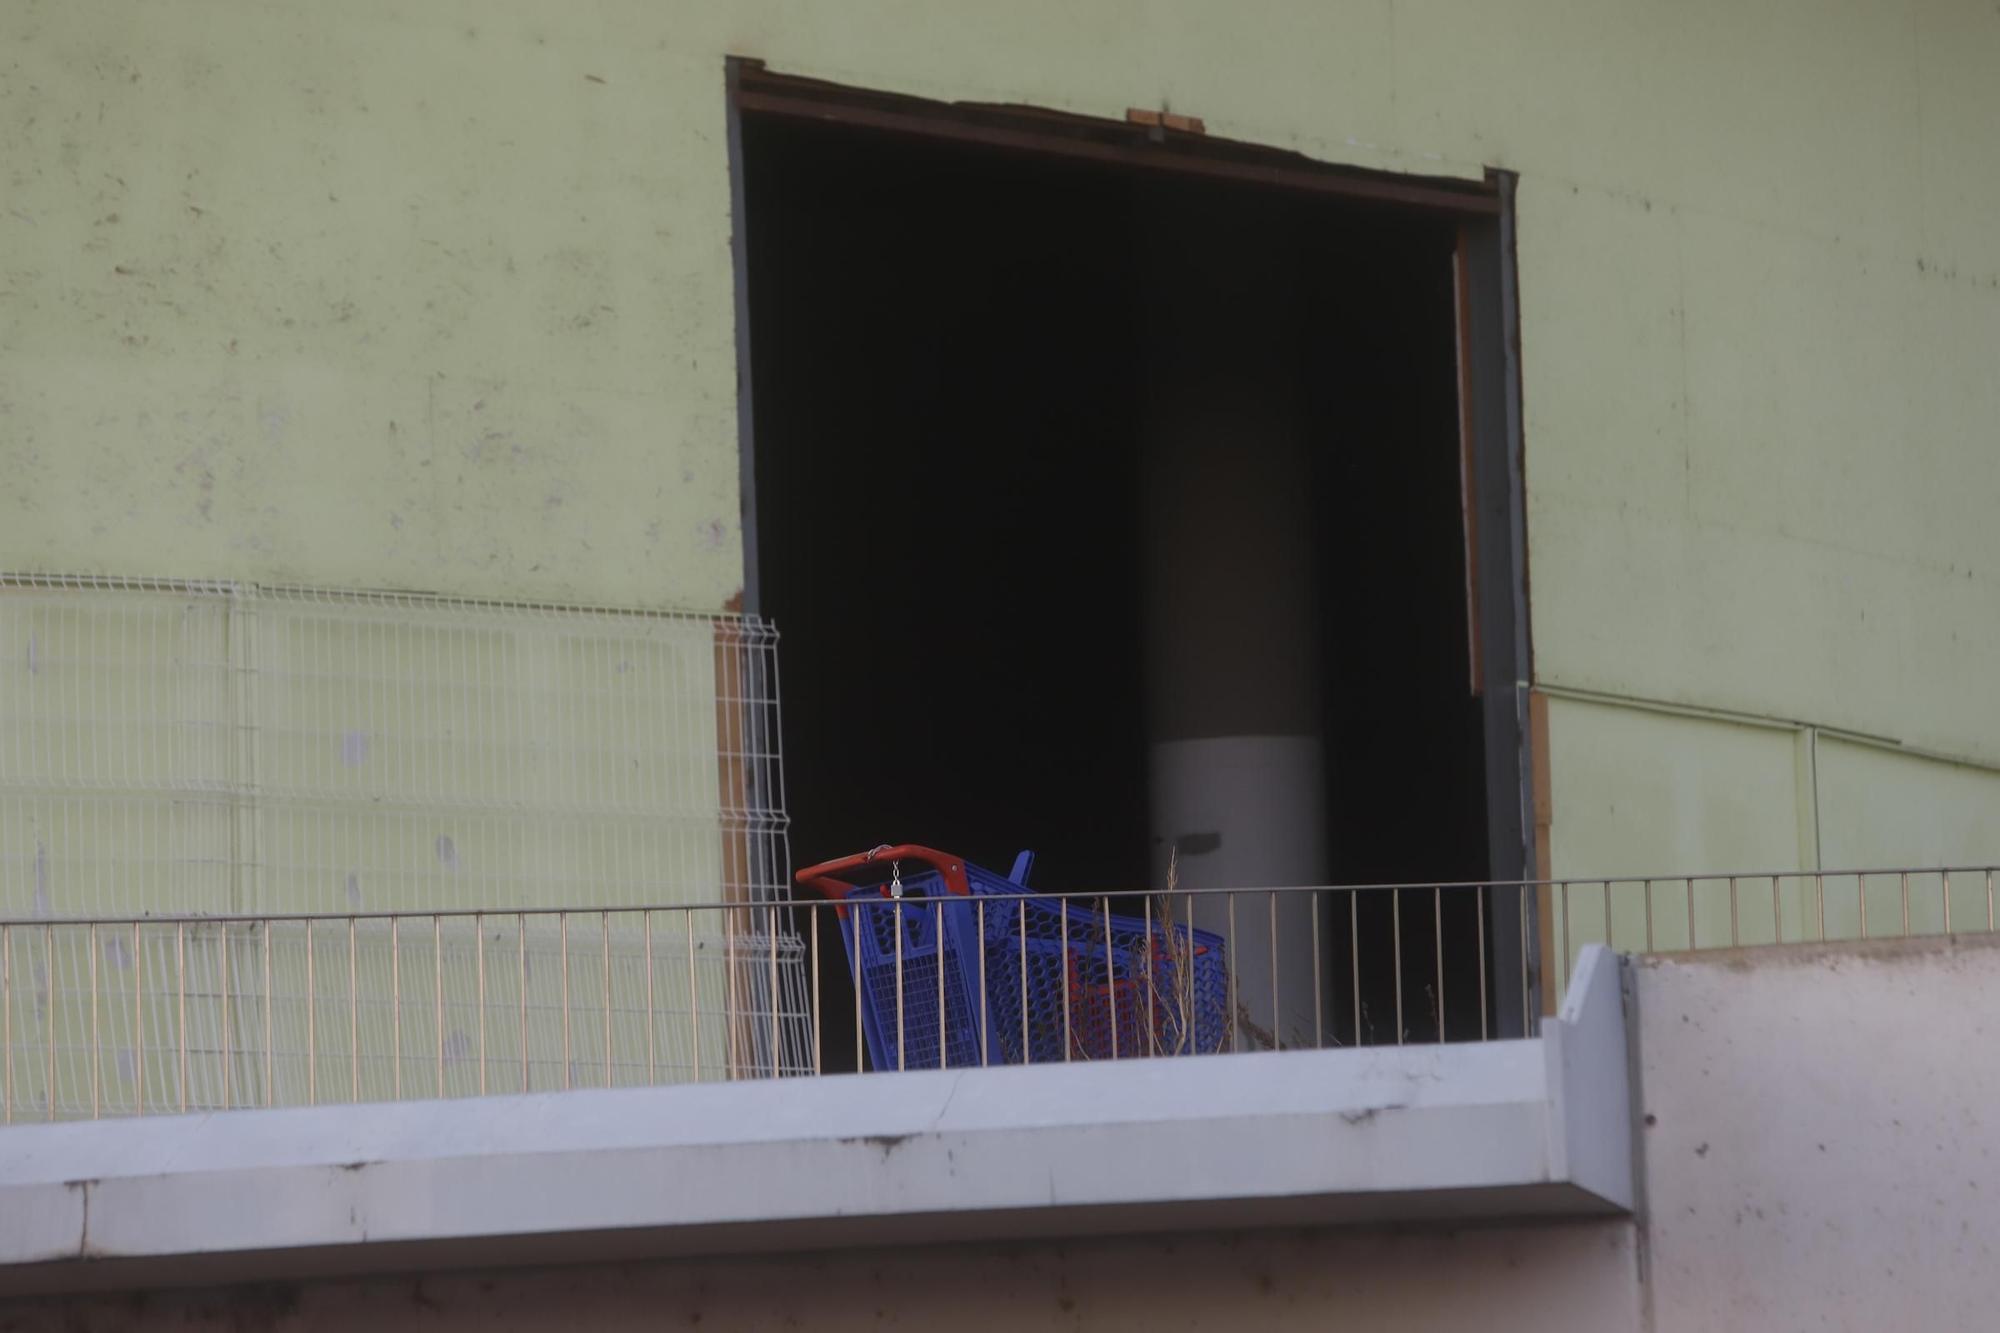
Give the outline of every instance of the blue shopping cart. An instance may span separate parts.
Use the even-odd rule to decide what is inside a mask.
[[[1110,911],[1105,901],[1036,894],[1026,884],[1033,856],[1023,851],[1008,877],[931,848],[904,843],[826,862],[796,872],[799,885],[833,900],[855,982],[870,1061],[878,1069],[958,1067],[1192,1054],[1217,1051],[1228,1041],[1226,948],[1222,936],[1173,921],[1165,910],[1136,917]]]

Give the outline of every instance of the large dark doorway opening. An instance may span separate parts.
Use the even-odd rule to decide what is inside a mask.
[[[748,335],[750,597],[783,633],[786,780],[793,856],[801,865],[892,841],[928,842],[1003,870],[1020,847],[1037,852],[1036,888],[1114,893],[1158,886],[1160,856],[1149,792],[1159,733],[1158,495],[1159,313],[1197,283],[1204,219],[1231,218],[1215,247],[1256,251],[1255,273],[1208,310],[1263,339],[1303,440],[1299,576],[1274,589],[1253,579],[1206,604],[1227,609],[1173,629],[1228,664],[1282,651],[1315,663],[1310,707],[1325,777],[1316,799],[1328,883],[1440,883],[1521,876],[1517,733],[1507,727],[1516,648],[1493,603],[1519,580],[1503,539],[1468,520],[1466,468],[1506,480],[1505,440],[1484,440],[1466,398],[1468,236],[1492,220],[1235,178],[759,109],[746,104],[737,121],[740,249]],[[1440,938],[1459,995],[1480,974],[1496,997],[1522,992],[1492,943],[1505,924],[1411,898],[1391,940],[1386,898],[1325,917],[1328,958],[1404,948],[1414,978]],[[1222,554],[1278,539],[1222,477],[1172,520]],[[1391,1042],[1392,968],[1376,968],[1356,1009],[1348,989],[1327,999],[1330,1032]],[[828,993],[829,1022],[851,1016],[851,999]],[[1507,521],[1507,502],[1486,495],[1478,511]],[[828,1052],[852,1048],[829,1030]]]

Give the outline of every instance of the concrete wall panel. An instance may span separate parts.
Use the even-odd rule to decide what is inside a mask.
[[[2000,944],[1991,939],[1791,948],[1641,962],[1636,977],[1652,1325],[1660,1333],[1737,1328],[1768,1331],[1987,1328],[1998,1296],[1992,1245],[2000,1222],[2000,1126],[1992,1112],[2000,1082],[1982,1055],[1994,1039],[1991,997],[2000,986]]]

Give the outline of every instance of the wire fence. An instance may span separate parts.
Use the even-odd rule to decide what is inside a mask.
[[[188,580],[0,574],[0,922],[0,1043],[6,1046],[9,1115],[34,1098],[44,1113],[70,1115],[314,1101],[338,1087],[370,1098],[493,1088],[503,1036],[516,1088],[575,1086],[586,1078],[709,1077],[750,1061],[754,1034],[726,1029],[722,1015],[803,1011],[801,946],[722,916],[676,916],[690,947],[674,993],[712,1017],[704,1061],[692,1034],[642,1046],[630,1000],[606,1005],[589,1032],[568,1028],[589,977],[622,995],[652,918],[607,918],[597,949],[570,939],[565,906],[772,902],[784,897],[786,862],[775,630],[756,618]],[[517,908],[516,968],[488,973],[495,911]],[[725,959],[740,946],[775,958],[774,975],[732,973]],[[464,909],[428,918],[428,940],[409,937],[411,910]],[[798,1069],[802,1057],[773,1047],[775,1067]],[[30,1026],[41,1034],[34,1061],[19,1049]]]
[[[0,913],[41,917],[519,907],[772,899],[781,895],[786,870],[775,631],[756,618],[642,612],[210,582],[0,575]]]

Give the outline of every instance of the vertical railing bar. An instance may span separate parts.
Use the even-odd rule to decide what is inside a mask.
[[[357,960],[357,917],[348,916],[348,971],[350,1010],[350,1102],[359,1103],[358,989]]]
[[[1652,889],[1653,881],[1649,878],[1644,881],[1643,894],[1643,905],[1645,913],[1645,927],[1644,932],[1645,948],[1648,953],[1654,952],[1653,900]]]
[[[1870,935],[1868,916],[1868,905],[1866,895],[1866,874],[1856,873],[1858,910],[1861,938],[1866,941]]]
[[[1324,1048],[1324,1013],[1323,978],[1319,916],[1319,904],[1321,893],[1315,890],[1308,894],[1312,948],[1312,966],[1314,993],[1314,1049]]]
[[[1350,976],[1352,987],[1353,1016],[1356,1047],[1364,1044],[1363,1021],[1361,998],[1359,937],[1358,926],[1358,889],[1349,889],[1350,911]]]
[[[1476,942],[1480,1020],[1480,1041],[1489,1040],[1489,1026],[1487,985],[1486,930],[1484,910],[1485,884],[1475,885],[1476,929]]]
[[[179,1070],[178,1068],[180,1112],[185,1113],[188,1109],[188,1044],[186,1003],[185,922],[176,922],[176,978]],[[53,1079],[54,1061],[53,1022],[50,1028],[50,1081],[48,1099],[51,1120],[54,1113]],[[49,942],[52,950],[52,931]]]
[[[1540,980],[1531,973],[1529,965],[1532,954],[1528,907],[1531,889],[1538,907],[1540,885],[1519,885],[1516,890],[1519,958],[1521,987],[1519,997],[1521,1005],[1522,1031],[1524,1036],[1533,1035],[1537,1029],[1534,1020],[1534,998]],[[1547,962],[1544,958],[1541,965],[1546,968]]]
[[[441,916],[433,913],[434,977],[434,1015],[435,1095],[441,1099],[445,1096],[444,1059],[444,992],[441,935]]]
[[[766,905],[767,929],[769,940],[769,977],[771,1016],[771,1071],[773,1079],[781,1075],[781,1046],[778,938],[775,914],[777,909],[774,902]]]
[[[1151,894],[1142,898],[1144,926],[1144,971],[1147,1002],[1146,1029],[1146,1046],[1148,1056],[1158,1056],[1157,1025],[1157,991],[1158,971],[1154,942],[1151,909]]]
[[[655,964],[653,942],[653,911],[648,909],[643,912],[643,947],[645,963],[646,1000],[647,1084],[651,1086],[657,1083],[657,1045]]]
[[[739,982],[736,951],[740,931],[737,917],[729,908],[719,909],[723,933],[724,973],[724,1081],[734,1081],[739,1075],[742,1065],[739,1055],[739,1027],[742,1011],[738,990]]]
[[[1944,933],[1948,934],[1952,933],[1951,891],[1950,874],[1949,870],[1940,870]]]
[[[520,1091],[526,1092],[531,1088],[528,1007],[528,971],[526,941],[526,912],[517,912],[518,1018],[517,1038],[520,1056]]]
[[[1614,926],[1612,909],[1611,882],[1607,879],[1602,886],[1602,903],[1605,920],[1606,947],[1615,951]]]
[[[1730,913],[1730,948],[1740,947],[1740,935],[1738,896],[1738,877],[1731,875],[1728,881]]]
[[[220,926],[221,989],[222,1103],[223,1109],[233,1109],[233,1094],[232,1079],[233,1051],[231,1043],[231,991],[233,987],[233,968],[231,963],[229,925],[226,921]],[[96,1041],[93,1035],[93,1088],[96,1082]],[[93,1029],[95,1024],[95,997],[93,984]],[[93,947],[93,971],[96,952]],[[95,930],[93,926],[92,938],[94,944]]]
[[[613,1062],[612,1057],[612,997],[609,910],[600,913],[601,937],[601,982],[600,991],[603,1010],[603,1069],[604,1087],[612,1087]]]
[[[1694,891],[1695,881],[1694,877],[1685,877],[1684,882],[1686,893],[1687,919],[1689,934],[1688,949],[1693,952],[1696,948],[1697,930]]]
[[[272,958],[273,948],[273,922],[262,922],[263,1008],[264,1039],[263,1043],[264,1087],[263,1105],[267,1108],[273,1107],[275,1092],[274,1007]]]
[[[977,941],[978,1017],[977,1035],[979,1046],[979,1058],[981,1067],[986,1067],[989,1063],[990,1019],[987,1006],[988,1002],[985,954],[986,934],[985,897],[975,899]]]
[[[855,1061],[856,1073],[866,1069],[862,979],[859,960],[862,935],[867,914],[867,906],[857,899],[850,905],[852,913],[853,948],[849,949],[853,985],[854,1005]]]
[[[1185,958],[1184,977],[1185,1000],[1181,1016],[1181,1043],[1189,1054],[1202,1054],[1196,1001],[1194,960],[1197,952],[1194,894],[1185,894],[1185,918],[1176,929],[1183,933],[1183,939],[1171,941],[1169,946],[1177,958]],[[1216,1053],[1220,1053],[1221,1033],[1216,1035]],[[1225,975],[1232,969],[1224,958]],[[1171,870],[1169,880],[1170,885],[1176,881]]]
[[[56,1117],[56,1034],[58,1002],[57,973],[54,957],[54,925],[50,924],[44,927],[44,963],[47,993],[45,1020],[46,1064],[44,1094],[46,1117],[51,1123]],[[187,1100],[186,1075],[185,998],[184,965],[183,961],[181,989],[182,1111],[186,1110]]]
[[[88,929],[87,944],[90,959],[88,979],[90,994],[90,1063],[91,1119],[99,1119],[101,1112],[100,1065],[99,1050],[101,1046],[98,995],[98,923],[92,922]],[[225,1044],[226,1049],[227,990],[224,994]],[[6,1040],[4,1034],[0,1034],[0,1041]],[[225,1060],[225,1078],[228,1064]],[[225,1108],[228,1099],[225,1092]],[[227,926],[224,930],[225,942]]]
[[[403,1063],[402,1030],[402,1007],[400,993],[400,917],[391,915],[390,920],[391,967],[392,1087],[392,1097],[397,1100],[402,1100]]]
[[[1782,918],[1782,894],[1779,874],[1773,874],[1772,879],[1772,898],[1774,917],[1774,943],[1783,943]]]
[[[4,1088],[0,1097],[0,1105],[4,1105],[4,1123],[12,1123],[14,1100],[14,1048],[12,1018],[13,981],[12,970],[12,928],[0,922],[0,1055],[4,1055]],[[134,1032],[139,1032],[136,999]],[[135,998],[138,993],[135,974]]]
[[[1825,900],[1823,874],[1816,871],[1813,876],[1817,936],[1821,942],[1825,942]]]
[[[944,932],[942,916],[943,900],[941,896],[932,899],[933,915],[933,943],[937,992],[936,997],[938,1018],[939,1068],[944,1069],[948,1064],[949,1035],[945,1001]]]
[[[473,918],[475,929],[475,949],[478,1059],[478,1090],[482,1097],[488,1093],[488,1077],[487,1030],[488,1024],[486,974],[484,951],[483,912],[475,912]]]
[[[1227,1019],[1231,1054],[1240,1051],[1241,1005],[1239,994],[1238,967],[1232,965],[1228,970],[1228,998]],[[1227,938],[1233,941],[1239,938],[1235,924],[1237,894],[1231,890],[1226,896]]]
[[[1565,988],[1573,952],[1572,931],[1572,919],[1569,881],[1562,881],[1559,886],[1560,913],[1562,918],[1562,947],[1561,956],[1557,961],[1557,972],[1558,994]]]
[[[308,1105],[317,1105],[316,1072],[316,954],[313,919],[307,918],[305,931],[306,973]]]
[[[5,1058],[4,1085],[0,1085],[0,1111],[5,1111],[0,1123],[14,1124],[14,930],[0,922],[0,1056]],[[137,1008],[135,1004],[131,1031],[138,1031]],[[134,982],[131,995],[138,995],[138,983]],[[134,949],[131,957],[138,958],[138,949]],[[135,924],[131,931],[139,932]]]
[[[480,1097],[486,1096],[486,913],[472,913],[472,972],[480,1016],[477,1021],[480,1035]]]
[[[1987,916],[1987,927],[1990,932],[1995,928],[1994,871],[1990,868],[1985,871],[1985,881]]]
[[[893,900],[892,921],[894,934],[895,996],[897,1043],[897,1070],[906,1069],[906,1053],[904,949],[903,935],[905,924],[903,899],[899,895]]]
[[[1399,1046],[1404,1045],[1404,1018],[1400,922],[1400,888],[1392,889],[1392,934],[1394,969],[1394,996],[1395,1043]]]
[[[1020,1011],[1022,1064],[1032,1063],[1033,1057],[1030,1036],[1028,990],[1028,957],[1025,906],[1026,898],[1017,898],[1017,918],[1019,951]]]
[[[1281,1004],[1280,997],[1279,968],[1277,894],[1275,889],[1267,892],[1267,907],[1271,977],[1271,1037],[1273,1050],[1283,1049],[1280,1023]]]
[[[1437,987],[1437,1031],[1439,1044],[1445,1043],[1446,1035],[1446,993],[1443,952],[1442,905],[1442,886],[1434,886],[1434,903],[1435,967]]]
[[[143,1114],[144,1100],[144,1070],[145,1032],[143,1024],[143,961],[141,929],[139,922],[135,921],[132,928],[133,942],[133,976],[134,980],[133,1003],[134,1014],[133,1031],[135,1114]]]
[[[1056,909],[1059,915],[1062,967],[1060,983],[1062,991],[1063,1033],[1063,1062],[1069,1062],[1072,1054],[1071,998],[1068,978],[1070,965],[1069,958],[1068,919],[1069,903],[1067,898],[1057,898]]]
[[[560,979],[562,990],[561,1003],[562,1047],[562,1088],[569,1091],[572,1081],[570,977],[567,912],[558,912],[559,928],[559,947],[561,955]]]
[[[1901,936],[1906,939],[1910,934],[1910,907],[1909,874],[1906,868],[1900,874],[1902,909],[1902,923]]]
[[[687,951],[693,1081],[699,1083],[701,1079],[701,1038],[699,1022],[699,1006],[696,964],[696,950],[694,932],[695,919],[693,909],[686,909],[685,914]]]
[[[810,973],[810,988],[808,994],[808,1016],[813,1076],[823,1074],[824,1045],[823,1009],[821,995],[820,944],[820,910],[816,902],[808,905]]]
[[[1110,1025],[1111,1058],[1115,1061],[1120,1058],[1118,1032],[1117,982],[1112,941],[1111,917],[1108,897],[1100,899],[1104,936],[1104,952],[1106,964],[1106,980]]]

